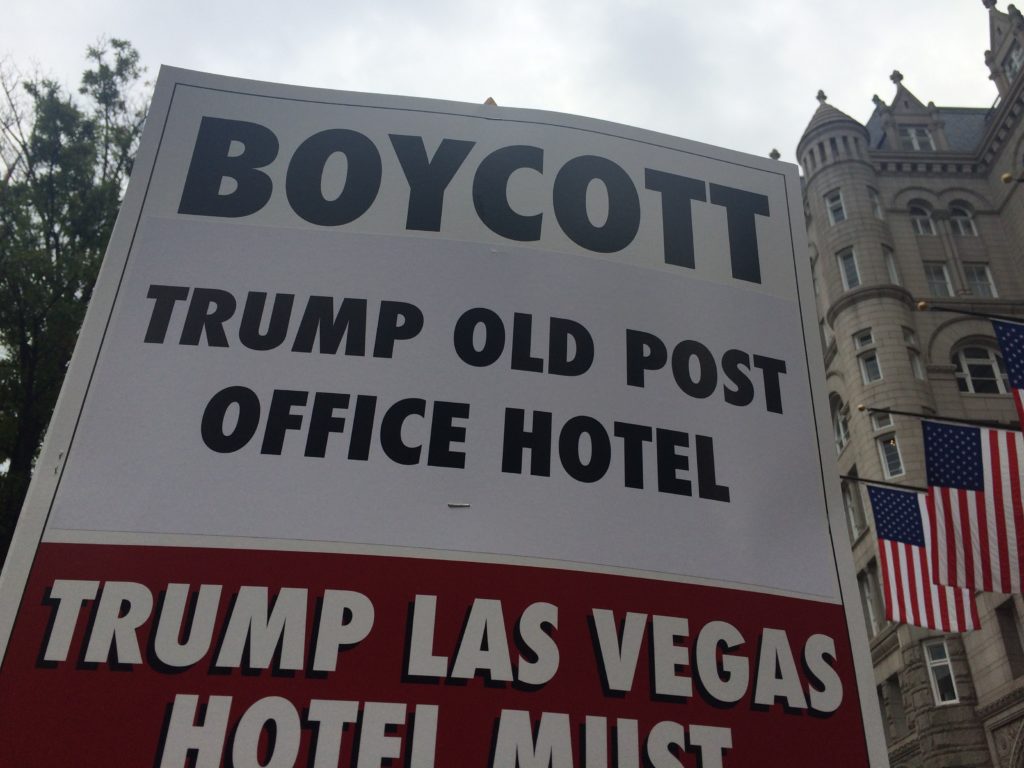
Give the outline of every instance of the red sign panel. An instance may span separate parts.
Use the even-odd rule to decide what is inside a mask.
[[[183,765],[286,766],[577,766],[763,766],[774,745],[785,745],[785,764],[819,764],[823,744],[829,744],[830,766],[860,766],[866,762],[859,710],[839,704],[856,690],[841,606],[807,605],[798,599],[661,581],[532,567],[343,554],[43,544],[0,676],[0,687],[20,693],[0,699],[0,738],[8,765]],[[59,739],[23,739],[45,721],[61,724]]]

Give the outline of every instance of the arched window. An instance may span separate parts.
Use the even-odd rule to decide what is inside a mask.
[[[918,204],[911,205],[909,211],[914,232],[918,235],[931,236],[935,235],[935,229],[930,210],[923,205]]]
[[[831,393],[829,399],[833,430],[837,453],[842,452],[848,442],[850,437],[849,428],[849,412],[848,408],[837,394]]]
[[[966,205],[960,204],[953,204],[950,208],[950,223],[953,234],[957,236],[974,237],[978,236],[971,211]]]
[[[999,352],[991,348],[979,346],[968,346],[956,351],[952,357],[958,388],[961,392],[979,394],[1005,394],[1009,392],[1009,386],[1007,374],[1003,359]]]

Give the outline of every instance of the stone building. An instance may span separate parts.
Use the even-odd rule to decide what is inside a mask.
[[[875,109],[864,125],[829,104],[824,94],[796,149],[804,177],[804,201],[838,463],[843,475],[918,487],[926,484],[920,420],[857,410],[857,404],[1019,428],[1003,362],[990,322],[961,314],[915,310],[920,299],[968,310],[1024,318],[1024,19],[1012,4],[1003,13],[993,0],[983,0],[990,19],[990,50],[984,53],[998,97],[988,108],[939,107],[920,98],[897,71],[892,76],[896,91],[888,101],[874,97]],[[886,622],[879,583],[878,552],[866,490],[860,482],[843,480],[842,492],[892,767],[1024,766],[1024,597],[985,593],[978,596],[982,628],[971,633],[947,634]]]

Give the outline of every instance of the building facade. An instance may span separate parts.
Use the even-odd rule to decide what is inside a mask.
[[[879,580],[878,549],[866,489],[855,477],[917,487],[926,485],[922,432],[919,419],[858,409],[858,405],[976,421],[1019,429],[1003,360],[990,322],[979,317],[916,308],[920,301],[964,310],[1024,318],[1024,16],[1011,4],[1004,13],[993,0],[983,0],[990,20],[990,50],[984,53],[998,97],[990,108],[937,107],[914,94],[897,71],[892,74],[896,92],[888,102],[875,96],[872,117],[863,125],[829,104],[824,94],[796,149],[804,178],[804,201],[834,434],[848,527],[892,767],[1024,767],[1024,597],[979,593],[980,630],[950,635],[886,621]]]

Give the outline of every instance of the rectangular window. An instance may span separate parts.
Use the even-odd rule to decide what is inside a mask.
[[[935,146],[929,130],[926,126],[916,125],[903,125],[898,128],[900,145],[901,149],[909,151],[935,151]]]
[[[860,279],[855,254],[852,248],[847,248],[837,254],[837,258],[843,286],[845,290],[850,290],[860,285]]]
[[[920,355],[918,351],[912,348],[908,348],[908,356],[911,368],[915,378],[922,381],[926,379],[923,363]]]
[[[952,296],[952,290],[947,269],[944,263],[938,262],[924,262],[924,269],[930,295],[937,297],[947,297]]]
[[[918,347],[918,344],[916,334],[914,330],[903,325],[902,330],[904,341],[908,346]]]
[[[893,250],[887,246],[882,246],[883,257],[890,283],[897,285],[902,285]]]
[[[872,209],[873,214],[876,219],[884,220],[884,214],[879,193],[876,189],[868,186],[867,190]]]
[[[830,224],[834,225],[845,220],[846,216],[841,191],[836,188],[825,195],[825,202],[829,217]]]
[[[851,543],[857,540],[867,528],[866,518],[855,483],[843,481],[841,486],[843,503],[846,516]]]
[[[877,442],[879,454],[884,474],[887,479],[901,476],[905,473],[898,444],[895,433],[890,434],[877,438]]]
[[[867,631],[869,638],[874,637],[882,630],[884,618],[877,574],[877,567],[874,561],[871,561],[864,570],[858,574],[858,585]]]
[[[978,394],[1004,394],[1010,392],[1009,383],[1005,364],[1001,355],[991,348],[978,346],[972,346],[958,350],[953,359],[959,391]]]
[[[862,355],[858,358],[862,374],[863,382],[866,384],[878,381],[883,378],[877,353],[873,351]]]
[[[945,640],[930,642],[924,644],[925,659],[928,669],[935,702],[938,705],[957,703],[959,701],[952,668]]]
[[[1012,679],[1024,676],[1024,643],[1021,638],[1019,617],[1012,597],[997,607],[995,611],[1005,652],[1009,666]]]
[[[899,740],[909,733],[905,707],[903,701],[902,692],[898,675],[894,674],[879,687],[879,698],[882,705],[883,724],[888,743]]]
[[[849,416],[848,407],[842,403],[838,396],[833,395],[830,399],[830,408],[835,441],[837,453],[841,453],[849,439]]]
[[[872,428],[877,431],[891,427],[893,424],[893,420],[891,415],[887,413],[874,413],[871,417]]]
[[[856,332],[853,336],[854,346],[856,350],[861,350],[874,344],[873,334],[870,328]]]
[[[988,265],[981,263],[964,263],[964,269],[967,287],[970,293],[976,296],[990,298],[996,298],[997,294]]]

